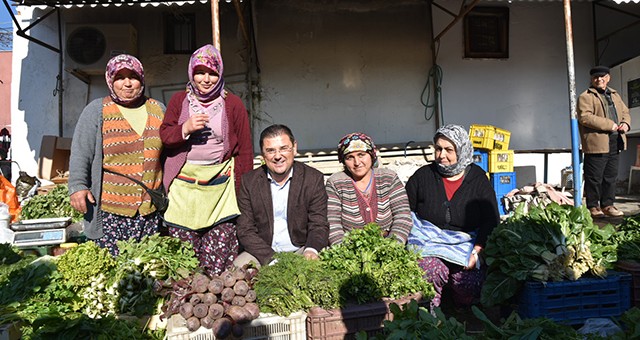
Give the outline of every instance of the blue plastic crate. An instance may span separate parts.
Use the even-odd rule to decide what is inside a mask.
[[[511,191],[516,188],[516,172],[499,172],[497,173],[490,173],[490,180],[493,186],[494,190],[497,195],[501,197],[505,195]]]
[[[477,150],[476,149],[473,153],[473,162],[477,165],[481,167],[485,172],[488,172],[488,162],[489,156],[487,151]]]
[[[573,325],[582,324],[587,318],[614,317],[619,317],[631,307],[631,274],[622,272],[609,271],[607,277],[603,279],[597,278],[581,278],[577,281],[541,282],[527,281],[519,297],[518,314],[524,318],[532,318],[545,317],[561,323]]]

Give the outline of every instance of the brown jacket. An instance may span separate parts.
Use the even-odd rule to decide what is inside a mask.
[[[328,245],[329,224],[327,218],[327,194],[325,188],[323,174],[317,170],[301,163],[294,162],[288,197],[287,216],[289,235],[294,246],[301,247],[310,247],[319,251]],[[241,188],[238,194],[238,203],[241,214],[237,221],[237,235],[240,243],[246,251],[258,259],[262,265],[268,264],[275,252],[271,247],[273,238],[274,218],[270,182],[267,176],[267,169],[264,165],[243,175],[241,183]]]
[[[579,96],[577,107],[577,113],[583,152],[587,154],[605,153],[609,153],[609,134],[612,133],[613,120],[609,119],[607,114],[608,108],[605,97],[599,94],[594,87],[590,87]],[[631,119],[629,110],[616,90],[608,87],[618,115],[619,124],[625,123],[631,128]],[[626,151],[626,135],[620,134],[623,146],[622,149]]]

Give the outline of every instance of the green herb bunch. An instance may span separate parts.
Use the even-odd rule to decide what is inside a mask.
[[[31,219],[50,218],[71,217],[73,222],[80,222],[83,218],[83,214],[74,209],[70,203],[70,198],[68,188],[66,184],[60,184],[45,195],[36,195],[28,200],[22,207],[20,214],[20,219],[24,220]]]
[[[342,243],[323,250],[320,254],[323,263],[327,268],[337,271],[340,282],[340,287],[341,300],[362,303],[379,300],[384,297],[398,298],[417,293],[422,293],[424,298],[432,298],[434,294],[433,286],[423,279],[424,271],[418,266],[419,254],[413,251],[406,249],[404,245],[391,238],[383,238],[381,228],[376,223],[369,223],[361,229],[354,229],[346,235]]]
[[[265,266],[260,269],[253,287],[256,292],[257,300],[261,311],[273,313],[283,316],[287,316],[293,312],[304,310],[317,306],[324,308],[334,308],[340,305],[339,282],[335,272],[326,268],[320,261],[307,260],[304,256],[293,253],[283,252],[274,255],[275,263],[269,266]]]

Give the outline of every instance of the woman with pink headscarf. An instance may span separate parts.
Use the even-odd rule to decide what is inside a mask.
[[[149,188],[156,189],[162,185],[161,151],[162,147],[159,132],[164,116],[165,105],[144,95],[144,72],[140,60],[130,55],[122,54],[111,58],[106,67],[105,77],[110,95],[93,101],[85,107],[76,125],[71,148],[69,186],[71,206],[84,214],[84,234],[100,246],[106,248],[114,255],[118,254],[117,240],[139,240],[158,231],[159,215],[148,193],[136,181],[140,182]]]
[[[192,244],[203,268],[208,274],[218,274],[231,267],[239,249],[234,220],[239,214],[235,194],[241,175],[253,169],[253,151],[247,111],[240,98],[224,89],[223,64],[219,51],[209,44],[195,51],[190,59],[188,70],[189,81],[184,92],[177,93],[170,100],[160,134],[166,153],[163,182],[168,191],[169,206],[164,216],[170,235]]]

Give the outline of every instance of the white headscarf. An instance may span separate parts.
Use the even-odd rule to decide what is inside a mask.
[[[467,131],[462,126],[451,124],[440,127],[434,136],[434,144],[438,138],[442,136],[450,140],[454,144],[457,157],[457,163],[449,165],[444,165],[440,163],[437,163],[438,172],[445,177],[449,177],[457,175],[463,172],[467,166],[473,163],[473,148]]]

